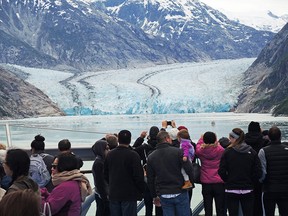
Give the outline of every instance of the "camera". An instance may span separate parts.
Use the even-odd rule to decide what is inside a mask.
[[[170,125],[171,125],[171,121],[165,121],[167,122],[167,126]]]

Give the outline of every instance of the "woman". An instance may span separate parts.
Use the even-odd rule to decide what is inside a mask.
[[[220,166],[218,172],[220,176],[225,183],[225,187],[227,206],[230,216],[238,216],[239,201],[241,204],[243,215],[248,216],[253,215],[254,199],[253,186],[256,181],[258,181],[262,174],[261,166],[260,161],[257,154],[253,148],[244,142],[244,132],[239,128],[235,128],[230,132],[229,137],[231,143],[225,150],[220,162]]]
[[[218,175],[218,171],[220,162],[224,149],[217,141],[216,134],[208,131],[200,138],[196,146],[196,156],[200,159],[201,163],[201,171],[200,178],[202,185],[202,193],[204,202],[205,216],[213,216],[213,199],[215,200],[216,214],[219,216],[227,215],[225,213],[225,196],[224,183],[220,176]]]
[[[41,209],[40,206],[40,198],[39,194],[37,195],[33,190],[29,189],[23,189],[25,190],[20,190],[11,192],[3,197],[3,198],[0,203],[0,216],[33,216],[40,216]]]
[[[108,142],[104,140],[98,140],[92,147],[92,149],[95,155],[95,160],[93,164],[92,171],[94,180],[95,190],[95,198],[97,206],[96,211],[96,216],[108,216],[110,215],[110,211],[108,197],[108,185],[104,178],[104,161],[106,157],[109,150]]]
[[[20,149],[12,149],[8,150],[6,155],[5,160],[3,163],[3,167],[6,174],[12,178],[11,186],[7,189],[6,194],[8,194],[11,192],[18,190],[31,189],[38,194],[39,194],[39,188],[37,183],[35,182],[28,176],[30,164],[30,159],[28,155],[24,150]]]
[[[49,203],[51,210],[52,215],[58,215],[79,216],[81,212],[81,202],[84,201],[87,195],[92,193],[91,187],[87,178],[77,169],[78,165],[78,161],[74,154],[70,153],[63,153],[54,159],[52,166],[52,182],[55,187],[50,194],[46,188],[41,189],[42,199],[42,206],[44,206],[45,202]]]

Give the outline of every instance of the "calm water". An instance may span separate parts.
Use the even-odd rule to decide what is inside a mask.
[[[0,121],[0,142],[7,143],[5,128],[5,124],[9,123],[11,134],[12,145],[17,147],[28,148],[35,135],[42,134],[46,139],[46,145],[48,148],[57,147],[57,143],[62,139],[67,138],[71,141],[72,146],[91,146],[96,140],[100,139],[107,133],[117,133],[123,129],[129,129],[132,133],[132,139],[134,140],[140,135],[141,131],[145,130],[149,131],[149,128],[154,125],[160,127],[163,120],[174,120],[177,126],[183,125],[187,127],[193,141],[197,141],[200,135],[208,131],[212,131],[216,133],[218,137],[227,136],[231,129],[238,127],[242,128],[246,132],[250,121],[258,121],[263,129],[269,129],[272,125],[276,125],[282,130],[282,140],[288,140],[288,117],[273,117],[269,114],[254,114],[220,113],[198,113],[196,114],[142,115],[127,115],[93,116],[47,117],[8,121]]]

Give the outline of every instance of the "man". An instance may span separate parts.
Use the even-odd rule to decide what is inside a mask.
[[[245,140],[246,144],[250,145],[257,153],[258,154],[261,148],[262,148],[268,145],[269,141],[270,140],[264,139],[262,132],[261,131],[261,130],[259,122],[257,122],[251,121],[248,126],[248,133],[245,134]],[[255,182],[254,185],[254,206],[253,215],[256,216],[261,216],[263,215],[262,198],[262,184],[259,182]]]
[[[118,139],[119,145],[114,149],[109,152],[106,159],[104,163],[104,174],[109,186],[109,192],[110,210],[111,216],[137,216],[137,200],[141,200],[143,197],[143,193],[145,189],[144,174],[139,155],[133,149],[129,147],[131,140],[131,135],[130,131],[126,130],[121,130],[118,135]]]
[[[263,199],[265,214],[266,216],[270,216],[274,215],[275,209],[276,204],[277,204],[280,215],[288,215],[288,152],[288,146],[281,142],[281,130],[275,126],[270,128],[268,134],[269,138],[271,141],[270,145],[263,148],[259,151],[259,156],[262,165],[263,175],[260,180],[263,181]]]
[[[157,141],[156,150],[148,156],[147,167],[147,173],[148,185],[155,204],[157,206],[162,206],[163,211],[164,215],[175,215],[175,212],[179,216],[186,216],[190,215],[190,209],[189,198],[187,190],[183,190],[182,187],[184,183],[184,179],[180,169],[183,167],[188,175],[190,180],[192,180],[192,167],[191,163],[187,159],[187,162],[183,163],[183,152],[181,149],[173,147],[171,144],[172,142],[171,138],[168,132],[164,131],[160,131],[157,136]]]
[[[75,155],[72,151],[71,148],[71,142],[67,139],[63,139],[59,141],[58,144],[58,149],[61,153],[65,153],[69,152]],[[78,163],[78,169],[80,169],[83,165],[83,160],[79,157],[76,155],[76,156]]]

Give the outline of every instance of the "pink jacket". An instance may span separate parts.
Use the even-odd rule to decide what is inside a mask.
[[[218,171],[221,157],[224,151],[224,148],[218,143],[214,145],[213,144],[208,145],[204,143],[203,138],[200,138],[196,146],[196,156],[200,159],[201,163],[201,172],[200,179],[202,183],[223,183],[223,181],[219,175],[218,176]]]
[[[51,209],[51,213],[56,216],[57,215],[64,210],[67,214],[67,216],[80,216],[81,212],[81,198],[79,182],[77,181],[72,180],[70,181],[65,181],[61,183],[53,189],[51,193],[49,194],[46,188],[41,189],[42,201],[42,206],[43,208],[45,202],[49,202]],[[63,208],[67,203],[71,203],[69,208],[67,212],[67,209],[65,210]]]

